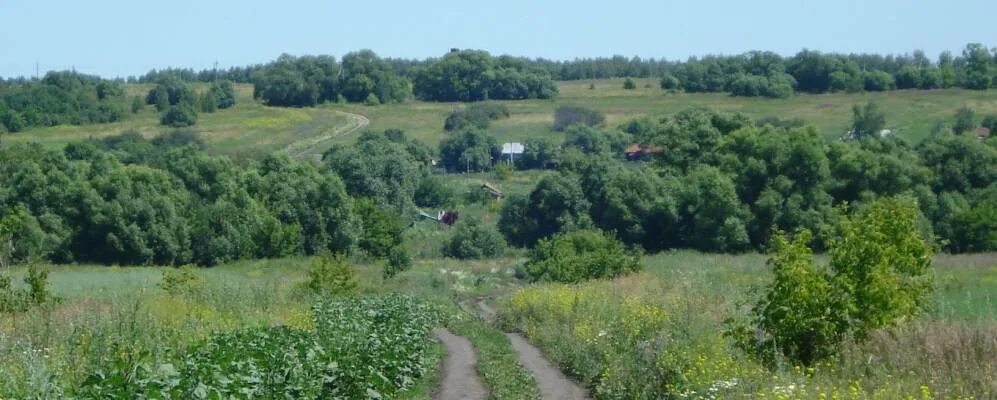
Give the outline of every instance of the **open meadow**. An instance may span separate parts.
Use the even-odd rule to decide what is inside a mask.
[[[360,263],[357,268],[359,293],[404,293],[428,300],[449,316],[448,327],[471,338],[480,359],[478,370],[495,399],[527,399],[537,395],[533,380],[520,369],[508,341],[496,329],[462,312],[458,305],[475,314],[480,303],[497,308],[501,322],[523,332],[555,362],[604,399],[632,392],[650,375],[680,371],[689,399],[699,392],[719,398],[749,397],[782,398],[975,398],[986,398],[997,390],[993,377],[997,370],[997,255],[985,254],[935,257],[937,289],[930,312],[908,325],[878,334],[869,343],[848,345],[838,363],[805,371],[788,367],[773,374],[732,349],[722,334],[723,323],[747,297],[750,288],[761,286],[769,276],[763,255],[718,255],[681,251],[645,257],[646,270],[640,274],[577,286],[542,285],[520,290],[525,284],[514,277],[523,260],[517,257],[475,262],[431,258],[418,261],[414,267],[386,281],[378,264]],[[146,379],[158,378],[167,364],[175,366],[181,349],[225,332],[279,325],[309,331],[317,329],[312,307],[317,299],[305,289],[311,258],[237,262],[192,272],[197,278],[170,286],[162,281],[175,269],[158,267],[47,266],[51,294],[60,300],[24,314],[5,314],[0,319],[0,375],[7,377],[0,386],[4,398],[52,398],[85,394],[77,389],[99,372],[109,374],[116,368],[147,370]],[[437,384],[431,378],[438,375],[439,349],[429,349],[426,378],[412,388],[406,398],[429,398]],[[26,271],[19,267],[12,274],[18,282]],[[119,379],[140,379],[139,372]],[[628,341],[646,343],[634,347]]]
[[[559,96],[552,100],[495,101],[508,107],[511,117],[496,121],[488,132],[500,141],[522,141],[530,138],[545,137],[561,140],[564,133],[551,130],[555,108],[561,105],[576,105],[600,111],[605,115],[607,125],[612,126],[639,117],[664,118],[694,106],[730,112],[741,112],[754,119],[773,117],[784,119],[799,118],[817,127],[824,138],[831,140],[841,137],[849,128],[852,116],[851,106],[876,101],[886,116],[886,126],[899,136],[915,143],[929,135],[937,122],[950,120],[958,108],[969,107],[981,115],[997,112],[997,91],[977,91],[961,89],[929,90],[898,90],[883,92],[808,94],[801,93],[785,99],[770,99],[758,97],[735,97],[725,93],[676,93],[660,90],[657,80],[637,79],[637,89],[627,90],[622,89],[623,79],[558,81]],[[361,115],[369,119],[370,130],[402,129],[411,137],[434,147],[444,135],[444,120],[452,110],[463,107],[462,103],[410,101],[373,106],[358,104],[325,104],[315,108],[279,108],[262,106],[252,98],[252,85],[236,84],[237,103],[233,108],[203,115],[193,130],[198,131],[213,153],[232,155],[259,155],[282,150],[298,156],[305,147],[315,155],[335,143],[351,143],[368,122],[359,123],[351,114]],[[49,146],[60,147],[70,141],[104,137],[132,131],[151,137],[169,130],[158,124],[158,115],[150,105],[121,123],[35,128],[23,133],[7,135],[6,143],[38,142]],[[141,95],[148,91],[152,85],[128,85],[128,94]]]

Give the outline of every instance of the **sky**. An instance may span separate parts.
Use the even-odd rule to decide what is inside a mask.
[[[497,54],[558,59],[620,55],[684,60],[690,56],[710,54],[736,54],[751,50],[768,50],[789,56],[804,48],[830,52],[908,53],[920,48],[932,58],[945,49],[957,55],[968,42],[997,46],[996,0],[725,0],[643,0],[512,0],[483,2],[471,0],[339,1],[303,0],[59,0],[0,0],[0,77],[34,76],[37,62],[40,71],[69,69],[109,77],[140,75],[154,68],[185,67],[200,69],[265,63],[284,53],[342,55],[353,50],[368,48],[385,57],[420,58],[440,56],[453,47],[481,49]]]

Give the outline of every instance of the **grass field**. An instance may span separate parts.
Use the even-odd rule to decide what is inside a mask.
[[[542,285],[527,289],[544,301],[555,321],[529,322],[517,326],[567,370],[588,384],[602,366],[599,352],[613,349],[586,345],[573,348],[592,352],[584,370],[572,363],[578,355],[563,349],[580,335],[598,335],[601,330],[614,334],[611,315],[629,315],[624,308],[643,303],[645,312],[661,309],[661,326],[653,327],[656,313],[636,314],[645,328],[663,329],[675,342],[683,362],[710,355],[721,358],[688,366],[690,380],[698,383],[737,379],[750,391],[773,393],[774,389],[794,382],[847,393],[853,380],[861,380],[862,399],[917,392],[925,384],[940,397],[984,389],[995,371],[997,340],[997,255],[936,256],[936,308],[903,330],[877,336],[870,345],[848,347],[839,369],[805,377],[790,369],[761,377],[758,368],[729,350],[720,335],[724,320],[748,297],[749,289],[767,281],[764,255],[717,255],[683,251],[645,256],[646,271],[633,276],[575,287]],[[52,395],[80,381],[123,347],[152,359],[217,332],[256,326],[286,325],[305,329],[312,325],[309,313],[312,298],[302,291],[310,258],[292,258],[241,262],[195,271],[203,280],[202,286],[180,297],[159,289],[164,267],[50,266],[51,293],[62,299],[58,304],[0,317],[0,376],[12,378],[0,386],[0,396]],[[527,285],[513,276],[520,257],[468,262],[434,258],[417,261],[414,268],[386,281],[382,279],[379,265],[362,263],[357,268],[362,293],[401,292],[432,300],[458,315],[456,304],[464,299],[489,299],[496,304]],[[535,386],[518,367],[508,343],[496,329],[465,314],[449,323],[450,329],[469,338],[480,354],[479,372],[497,399],[536,398]],[[600,298],[598,307],[579,314],[557,315],[556,296],[563,292],[577,296],[577,311],[586,310],[585,296]],[[410,398],[427,398],[434,384],[425,382]],[[514,304],[499,311],[510,316],[524,318]],[[571,337],[556,329],[563,323],[573,324]],[[969,366],[952,365],[956,353]],[[25,270],[10,271],[18,283]],[[904,379],[892,381],[886,375],[903,373]],[[741,362],[740,366],[724,364],[724,360]]]
[[[265,107],[252,99],[252,85],[236,85],[237,104],[233,107],[209,114],[200,112],[197,125],[190,129],[197,130],[206,142],[210,152],[235,156],[244,155],[254,156],[290,148],[297,154],[302,150],[299,142],[309,144],[312,140],[350,127],[355,122],[346,115],[326,109],[302,108],[285,108]],[[59,147],[71,141],[99,138],[131,131],[137,132],[149,138],[171,129],[159,125],[159,115],[151,104],[123,121],[109,124],[74,126],[68,125],[35,129],[5,137],[7,143],[28,142],[38,142],[48,146]],[[133,85],[128,88],[129,94],[139,94],[147,92],[150,85]]]
[[[752,117],[801,118],[818,127],[823,135],[830,140],[839,137],[849,128],[852,105],[872,101],[878,102],[887,116],[887,124],[897,135],[916,142],[927,136],[937,122],[951,118],[959,107],[969,106],[979,114],[997,113],[997,90],[977,91],[958,89],[936,90],[904,90],[873,93],[798,94],[787,99],[743,98],[720,93],[668,93],[658,88],[656,80],[637,80],[637,90],[623,90],[621,79],[559,82],[560,95],[552,100],[503,101],[511,111],[512,117],[494,122],[489,132],[501,141],[519,141],[538,136],[561,138],[562,134],[551,130],[554,109],[560,105],[580,105],[604,112],[609,126],[640,116],[663,117],[691,107],[707,107],[730,112],[742,112]],[[402,128],[412,136],[434,146],[444,134],[442,127],[448,113],[462,104],[456,103],[433,103],[414,101],[370,107],[357,104],[328,104],[313,108],[273,108],[263,106],[252,100],[252,85],[236,85],[238,103],[234,108],[200,116],[196,127],[215,153],[233,155],[248,154],[255,155],[281,149],[321,137],[330,136],[317,151],[335,143],[352,141],[356,135],[329,135],[355,123],[341,112],[363,115],[370,120],[370,129]],[[10,143],[36,141],[51,146],[60,146],[69,141],[111,135],[131,130],[150,136],[167,130],[158,125],[158,114],[150,106],[123,122],[102,125],[64,126],[36,129],[9,135],[5,140]],[[142,94],[149,89],[149,85],[133,85],[128,88],[129,94]]]

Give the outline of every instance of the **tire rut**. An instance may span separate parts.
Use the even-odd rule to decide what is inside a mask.
[[[543,399],[548,400],[586,400],[590,399],[586,390],[576,382],[568,377],[545,357],[538,347],[533,345],[523,336],[517,333],[505,333],[517,355],[520,365],[530,371],[534,378]],[[461,308],[489,323],[495,323],[497,312],[491,308],[484,299],[479,299],[472,304],[468,301],[462,303]]]
[[[475,352],[469,340],[465,337],[454,335],[445,329],[439,328],[433,331],[446,349],[446,353],[441,372],[442,379],[439,389],[432,398],[436,400],[485,400],[488,393],[478,377],[476,368],[477,360]]]

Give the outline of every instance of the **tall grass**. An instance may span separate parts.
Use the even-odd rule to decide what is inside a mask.
[[[724,320],[745,313],[752,287],[759,287],[770,279],[763,255],[717,255],[688,252],[674,252],[647,257],[644,273],[607,281],[596,281],[578,285],[544,285],[526,288],[511,295],[499,313],[506,326],[521,330],[557,363],[591,388],[597,399],[778,397],[782,398],[988,398],[997,394],[993,378],[997,364],[997,311],[989,293],[997,293],[997,260],[992,255],[938,256],[936,274],[945,277],[936,292],[936,306],[931,313],[874,334],[866,343],[847,343],[839,356],[806,370],[785,363],[772,372],[739,351],[723,336]]]

